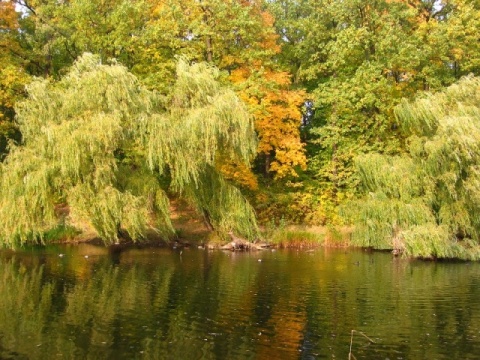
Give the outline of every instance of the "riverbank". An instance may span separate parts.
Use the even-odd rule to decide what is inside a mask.
[[[321,247],[351,247],[350,239],[351,229],[347,227],[337,228],[318,226],[286,225],[274,228],[264,226],[260,226],[260,238],[251,243],[233,234],[224,238],[214,231],[208,230],[206,226],[197,221],[186,221],[176,228],[176,233],[169,238],[165,238],[151,230],[144,239],[135,242],[129,239],[122,239],[117,243],[109,245],[92,232],[79,234],[75,236],[63,238],[55,242],[74,244],[85,243],[100,246],[128,248],[129,247],[169,247],[173,248],[192,247],[229,250],[258,250],[264,248],[286,248],[307,249]]]
[[[175,229],[174,233],[167,237],[150,230],[144,239],[136,241],[126,238],[120,238],[118,242],[107,244],[91,229],[83,226],[81,234],[75,227],[60,227],[52,230],[45,234],[44,244],[87,244],[102,247],[109,251],[117,252],[134,248],[169,248],[174,249],[195,248],[215,250],[246,251],[254,251],[266,249],[311,249],[323,247],[330,248],[341,248],[354,247],[380,251],[387,251],[397,256],[427,260],[450,260],[475,261],[479,259],[479,248],[464,249],[462,245],[458,245],[463,251],[453,253],[449,256],[425,255],[411,254],[401,246],[396,249],[376,248],[367,245],[363,246],[352,240],[353,227],[312,226],[300,225],[287,225],[283,223],[261,225],[259,238],[250,242],[232,233],[222,236],[216,232],[209,229],[199,216],[189,209],[183,208],[173,211],[172,222]]]
[[[198,213],[183,201],[172,200],[170,204],[170,211],[172,224],[176,232],[167,238],[153,231],[149,231],[144,239],[134,242],[127,238],[120,239],[119,243],[110,245],[116,247],[127,247],[131,246],[140,247],[154,246],[159,247],[202,247],[212,249],[225,249],[236,240],[240,244],[236,247],[241,249],[240,242],[245,245],[246,241],[233,234],[222,237],[215,231],[211,231]],[[313,248],[322,246],[335,247],[345,247],[350,246],[351,228],[345,227],[336,228],[327,226],[288,225],[281,221],[260,225],[260,237],[251,245],[245,246],[252,250],[263,247],[268,248]],[[98,237],[94,230],[85,224],[74,224],[79,231],[77,233],[74,228],[65,228],[52,232],[49,236],[49,242],[72,243],[87,243],[95,245],[105,245],[104,241]],[[55,241],[51,240],[56,237]]]

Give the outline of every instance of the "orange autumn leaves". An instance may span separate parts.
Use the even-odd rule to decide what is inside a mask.
[[[263,172],[268,173],[273,173],[275,180],[290,177],[298,177],[298,169],[305,170],[307,163],[304,146],[300,137],[300,129],[302,118],[301,108],[305,101],[305,91],[291,90],[287,88],[290,81],[287,73],[281,72],[276,73],[268,72],[261,74],[259,69],[254,75],[243,68],[231,72],[231,81],[238,84],[241,88],[238,92],[240,97],[247,105],[255,119],[255,129],[259,140],[257,150],[258,156],[265,159]],[[228,163],[222,163],[220,167],[224,175],[242,185],[253,190],[257,188],[257,181],[251,170],[244,166]],[[251,82],[249,77],[255,77],[255,81]],[[258,76],[262,77],[262,82],[258,81]]]
[[[299,110],[304,101],[304,93],[300,91],[294,91],[282,89],[275,91],[268,91],[261,100],[260,104],[261,106],[255,115],[255,122],[260,142],[259,141],[258,153],[269,154],[274,153],[274,159],[270,165],[270,171],[274,172],[277,178],[282,178],[288,176],[297,176],[295,168],[298,167],[304,170],[306,167],[306,159],[304,151],[304,145],[300,140],[299,128],[301,124],[302,113]]]
[[[9,1],[0,1],[0,30],[2,31],[16,29],[18,26],[17,18],[17,14],[15,11],[14,4]]]
[[[236,89],[237,93],[247,105],[251,114],[255,119],[255,127],[259,139],[257,164],[265,164],[259,171],[267,175],[274,174],[275,179],[297,176],[297,170],[306,168],[306,158],[303,144],[300,139],[301,111],[305,95],[304,91],[294,91],[290,89],[291,82],[290,75],[282,70],[274,58],[281,52],[279,37],[274,28],[274,18],[259,2],[244,0],[233,0],[189,1],[169,0],[165,1],[149,0],[151,14],[147,26],[152,37],[147,43],[156,43],[157,47],[152,47],[154,53],[163,52],[159,58],[168,58],[170,54],[180,55],[191,61],[207,61],[229,75],[225,80]],[[247,166],[231,163],[225,159],[218,159],[217,166],[226,177],[245,187],[252,189],[257,187],[257,178]],[[166,64],[166,62],[156,61],[156,63]]]
[[[290,90],[291,78],[289,73],[279,70],[269,57],[253,59],[248,66],[244,63],[231,72],[230,80],[239,87],[239,95],[249,107],[255,119],[255,127],[259,139],[258,150],[258,155],[265,158],[265,173],[271,172],[275,174],[275,178],[279,179],[291,176],[298,177],[297,169],[306,169],[306,159],[304,146],[300,138],[300,129],[302,118],[301,108],[305,100],[305,91]],[[259,47],[264,49],[267,54],[277,54],[282,50],[278,44],[278,35],[273,32],[266,31],[261,38]],[[265,29],[273,29],[274,19],[272,15],[265,11],[260,11],[250,4],[260,17]]]
[[[303,144],[300,138],[300,127],[302,118],[301,107],[305,100],[305,91],[289,90],[290,76],[284,72],[276,72],[263,69],[259,67],[255,72],[249,69],[241,68],[233,71],[230,78],[235,83],[247,86],[241,86],[240,96],[248,105],[252,112],[255,119],[255,127],[259,138],[258,151],[259,155],[267,158],[265,171],[273,172],[278,179],[290,176],[297,177],[297,168],[306,169],[306,158]],[[256,78],[253,82],[249,81],[252,77]]]

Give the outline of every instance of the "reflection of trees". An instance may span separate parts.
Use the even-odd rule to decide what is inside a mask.
[[[29,358],[28,354],[38,353],[38,347],[42,346],[43,340],[42,333],[50,316],[52,295],[54,287],[52,283],[42,284],[43,266],[37,266],[32,269],[28,269],[13,259],[9,260],[0,259],[0,358]]]
[[[10,258],[0,255],[0,358],[126,358],[235,358],[251,356],[257,358],[293,358],[317,354],[347,358],[351,329],[361,330],[378,342],[366,348],[364,338],[355,339],[354,353],[357,358],[384,358],[398,350],[407,358],[438,358],[440,354],[450,354],[457,358],[478,352],[479,343],[473,341],[480,331],[480,308],[471,304],[480,297],[480,268],[475,265],[408,262],[381,255],[372,257],[366,253],[332,254],[320,252],[314,255],[290,252],[247,254],[193,251],[184,250],[182,255],[161,250],[132,250],[115,256],[115,262],[106,254],[85,258],[69,253],[62,260],[56,256],[32,257],[16,255]],[[263,256],[263,262],[258,262],[256,256]]]

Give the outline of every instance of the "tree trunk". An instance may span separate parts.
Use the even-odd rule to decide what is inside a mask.
[[[213,231],[215,230],[213,225],[212,225],[210,216],[208,212],[208,210],[204,209],[203,208],[202,212],[204,223],[207,228],[209,231]]]
[[[205,36],[206,56],[206,61],[209,63],[213,62],[213,46],[212,37],[211,35],[207,35]],[[210,13],[211,11],[208,6],[201,6],[201,8],[203,12],[203,20],[208,29],[209,27],[210,29]]]
[[[207,36],[206,39],[206,54],[207,62],[210,63],[213,61],[213,53],[212,40],[211,36]]]
[[[265,154],[264,170],[264,174],[267,178],[270,173],[271,157],[271,155],[270,154]]]

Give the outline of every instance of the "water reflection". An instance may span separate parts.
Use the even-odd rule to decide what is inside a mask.
[[[353,339],[353,353],[357,359],[426,359],[476,358],[480,352],[480,264],[456,263],[429,263],[396,259],[387,254],[325,249],[309,252],[285,251],[249,253],[212,252],[186,249],[181,252],[155,248],[115,252],[87,245],[79,245],[0,253],[0,359],[49,359],[53,358],[150,359],[295,359],[348,358],[351,330],[361,331],[375,342],[357,334]]]

